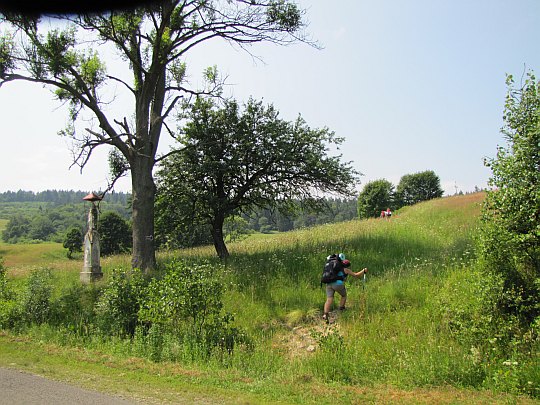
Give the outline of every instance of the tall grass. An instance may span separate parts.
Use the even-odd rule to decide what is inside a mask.
[[[234,325],[247,331],[253,342],[253,350],[238,350],[225,359],[204,359],[182,354],[169,336],[155,337],[161,351],[158,358],[149,346],[152,337],[136,335],[130,339],[98,337],[88,333],[83,337],[55,330],[46,325],[34,328],[32,334],[65,344],[78,345],[124,356],[145,356],[162,360],[172,359],[206,370],[228,370],[241,378],[264,379],[273,383],[336,383],[357,386],[391,385],[404,388],[440,386],[481,387],[486,379],[485,371],[475,360],[470,348],[455,337],[445,316],[444,300],[449,294],[465,302],[474,302],[474,289],[459,286],[468,280],[458,275],[472,273],[474,264],[473,239],[483,193],[434,200],[400,210],[390,219],[355,220],[258,238],[251,238],[228,245],[231,255],[224,265],[216,258],[212,246],[159,253],[159,263],[166,263],[177,257],[195,263],[211,263],[224,286],[224,310],[235,315]],[[335,324],[326,327],[320,317],[325,294],[319,280],[325,257],[332,252],[345,252],[355,271],[368,266],[367,280],[348,281],[348,310],[338,315]],[[80,269],[72,262],[58,260],[53,270],[63,288],[77,280]],[[113,268],[129,266],[129,256],[106,258],[102,264],[105,275],[104,286]]]
[[[229,287],[225,306],[236,314],[237,322],[257,338],[267,357],[272,357],[276,375],[293,381],[301,373],[305,378],[325,381],[329,379],[352,384],[389,383],[404,387],[437,385],[478,386],[483,380],[470,361],[469,350],[454,340],[442,320],[437,295],[443,290],[448,273],[469,271],[473,256],[472,239],[483,195],[479,194],[431,201],[401,210],[389,220],[352,221],[281,234],[262,240],[246,240],[230,245],[231,254],[224,277]],[[320,313],[325,297],[319,279],[325,257],[331,252],[345,252],[356,270],[369,267],[367,283],[357,280],[348,282],[349,310],[339,317],[337,324],[321,333]],[[286,347],[291,330],[300,326],[316,336],[317,350],[307,356],[295,352],[295,347]],[[208,247],[184,251],[180,254],[196,260],[212,260],[213,253]],[[292,356],[293,363],[281,362],[287,354]],[[268,359],[257,367],[266,370]]]

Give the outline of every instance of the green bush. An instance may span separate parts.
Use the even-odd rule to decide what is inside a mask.
[[[511,316],[500,312],[500,298],[504,296],[504,280],[500,277],[485,273],[483,269],[484,263],[475,267],[465,268],[457,268],[448,276],[446,284],[437,298],[439,311],[444,324],[448,326],[451,336],[461,342],[464,348],[469,348],[468,356],[470,367],[468,373],[471,385],[517,394],[540,395],[539,387],[538,357],[540,329],[535,322],[527,333],[523,333],[520,319],[516,316]]]
[[[16,324],[20,318],[19,313],[19,307],[16,301],[12,300],[0,300],[0,329],[9,329],[14,328]]]
[[[17,309],[17,305],[14,300],[15,294],[10,285],[6,276],[7,271],[3,263],[3,260],[0,256],[0,328],[8,328],[13,327],[15,320],[19,317],[16,313]]]
[[[164,348],[166,337],[163,326],[159,323],[155,323],[149,327],[139,326],[136,330],[133,341],[135,351],[141,356],[146,357],[153,361],[158,362],[162,360],[176,360],[173,356],[164,356]]]
[[[538,364],[538,353],[540,349],[540,303],[538,299],[540,295],[540,173],[538,165],[540,158],[540,86],[533,74],[529,73],[521,88],[515,89],[512,75],[507,78],[508,91],[505,105],[503,133],[509,145],[498,147],[496,159],[486,159],[486,166],[490,167],[493,173],[489,181],[492,190],[488,191],[482,211],[482,223],[478,240],[480,263],[486,279],[498,279],[497,287],[482,296],[489,319],[485,316],[481,323],[473,322],[473,327],[486,331],[479,335],[475,343],[484,359],[484,364],[487,374],[486,385],[511,392],[539,395],[538,389],[531,389],[531,382],[539,382],[530,371]]]
[[[145,299],[146,283],[142,272],[138,269],[113,269],[110,279],[101,296],[98,302],[96,311],[98,327],[104,334],[125,337],[132,337],[135,333],[138,322],[138,314],[141,303]]]
[[[21,297],[20,310],[21,322],[28,325],[33,324],[39,325],[49,321],[52,313],[52,298],[53,286],[52,273],[50,269],[40,269],[32,272],[27,280],[26,287]]]
[[[166,267],[165,274],[162,279],[154,279],[149,285],[147,298],[139,313],[142,324],[162,325],[163,331],[178,337],[183,346],[195,357],[202,356],[207,358],[215,353],[221,355],[226,353],[232,354],[237,344],[249,344],[249,340],[244,332],[240,329],[232,326],[233,318],[231,314],[222,313],[223,305],[222,301],[223,287],[216,276],[216,271],[222,270],[220,264],[215,270],[208,264],[189,264],[183,261],[175,260]]]
[[[4,258],[0,257],[0,301],[10,299],[13,293],[10,288],[6,276],[7,270],[4,265],[3,259]]]
[[[540,292],[540,160],[540,85],[530,73],[520,89],[515,89],[512,75],[507,78],[508,91],[505,108],[503,133],[508,141],[508,146],[498,148],[497,158],[486,160],[486,165],[494,172],[488,183],[494,188],[488,192],[483,209],[481,235],[479,247],[487,273],[497,274],[503,281],[503,294],[500,298],[498,313],[517,317],[526,328],[540,316],[540,305],[538,299]]]
[[[51,324],[61,327],[78,335],[83,336],[89,335],[93,330],[92,326],[96,321],[95,309],[101,292],[94,284],[88,285],[77,282],[63,288],[58,296],[53,302],[53,315],[51,320]]]

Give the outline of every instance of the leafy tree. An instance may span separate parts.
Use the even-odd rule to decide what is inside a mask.
[[[182,153],[177,153],[166,160],[158,173],[159,198],[166,209],[158,214],[166,217],[180,199],[186,199],[192,206],[192,214],[211,226],[214,245],[219,258],[227,258],[228,251],[224,241],[223,226],[226,218],[242,212],[246,213],[255,207],[277,207],[283,210],[294,206],[294,198],[314,207],[322,206],[324,200],[313,198],[314,190],[326,193],[352,194],[352,187],[357,183],[357,174],[348,163],[341,162],[339,157],[327,156],[327,144],[340,145],[343,140],[327,129],[311,129],[300,116],[295,122],[282,121],[272,105],[266,107],[250,98],[242,111],[235,101],[224,102],[223,108],[219,108],[211,101],[198,99],[189,115],[189,120],[184,129],[184,136],[180,143]]]
[[[293,3],[283,0],[236,1],[222,0],[161,0],[134,10],[112,12],[101,14],[63,16],[57,21],[49,16],[43,24],[39,17],[4,14],[0,21],[9,23],[15,31],[0,36],[0,86],[8,82],[19,80],[35,83],[55,90],[56,99],[70,106],[69,125],[60,133],[74,140],[74,163],[83,168],[96,148],[102,145],[113,146],[110,164],[114,177],[107,189],[112,188],[116,179],[129,170],[132,182],[133,266],[146,269],[155,267],[154,223],[154,207],[155,189],[153,169],[159,158],[157,151],[163,127],[173,134],[167,123],[185,99],[195,94],[218,94],[222,83],[215,67],[207,68],[204,73],[207,85],[199,89],[191,87],[186,81],[187,69],[186,59],[192,49],[212,39],[219,38],[242,47],[259,42],[286,44],[300,40],[307,42],[303,33],[303,12]],[[121,56],[116,61],[124,64],[124,70],[108,71],[102,54],[113,49]],[[120,95],[131,97],[131,105]],[[81,132],[80,121],[88,126]],[[111,93],[113,88],[118,88],[118,94]]]
[[[209,226],[198,218],[188,198],[179,194],[177,199],[171,198],[162,198],[159,194],[156,203],[156,243],[159,248],[174,249],[205,245],[212,243],[211,231]]]
[[[30,219],[20,214],[17,214],[10,219],[6,225],[6,227],[2,233],[2,238],[4,242],[11,243],[16,243],[20,239],[26,237],[30,229]]]
[[[110,255],[129,251],[131,245],[130,228],[128,224],[120,215],[115,212],[106,212],[99,218],[98,227],[100,238],[100,247],[102,255]]]
[[[528,329],[535,320],[539,325],[540,307],[538,299],[540,295],[540,85],[533,74],[529,73],[522,87],[516,90],[512,75],[507,76],[508,91],[505,104],[503,133],[509,146],[499,146],[495,159],[487,159],[485,163],[493,172],[488,184],[493,188],[488,191],[483,208],[480,249],[485,269],[502,281],[502,293],[497,294],[496,311],[505,317],[505,326],[517,322]]]
[[[30,238],[34,240],[39,240],[43,241],[48,240],[51,235],[55,234],[56,229],[53,223],[48,216],[40,215],[35,217],[31,220],[29,232]]]
[[[428,170],[421,172],[402,176],[396,190],[396,196],[399,206],[413,205],[422,201],[426,201],[435,198],[439,198],[443,196],[443,191],[440,185],[440,179],[433,171]]]
[[[248,221],[241,217],[237,216],[227,218],[224,224],[224,232],[226,236],[231,242],[240,240],[246,237],[250,232],[248,225]]]
[[[379,217],[381,211],[394,206],[394,186],[388,180],[383,179],[372,181],[367,183],[364,187],[358,198],[358,214],[359,218]]]
[[[274,230],[268,219],[268,218],[263,216],[259,218],[258,225],[259,231],[262,233],[270,233]]]
[[[276,213],[277,219],[276,218],[277,227],[278,231],[283,232],[285,232],[293,229],[294,225],[294,221],[288,216],[279,212]]]
[[[64,239],[63,246],[64,248],[68,249],[67,257],[71,259],[73,252],[82,252],[83,236],[81,230],[78,228],[72,228],[66,235]]]

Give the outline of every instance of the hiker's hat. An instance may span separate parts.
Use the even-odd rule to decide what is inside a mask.
[[[343,253],[339,253],[339,255],[338,255],[340,260],[342,261],[346,259],[345,254]]]

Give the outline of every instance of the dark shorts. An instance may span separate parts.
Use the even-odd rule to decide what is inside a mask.
[[[326,294],[327,298],[333,298],[336,291],[337,292],[343,297],[346,297],[347,295],[346,289],[344,284],[335,285],[333,284],[327,284],[326,287]]]

